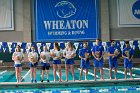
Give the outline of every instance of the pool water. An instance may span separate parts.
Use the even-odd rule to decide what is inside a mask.
[[[0,90],[0,93],[6,93],[4,92],[9,93],[139,93],[140,91],[140,86],[115,86],[113,87],[85,87],[69,88],[53,88],[37,89],[22,89],[6,90]]]
[[[0,93],[10,92],[11,93],[74,93],[103,93],[101,92],[110,93],[136,93],[140,92],[140,87],[139,85],[131,86],[127,86],[123,85],[125,86],[113,86],[97,87],[85,87],[69,88],[54,88],[38,89],[22,89],[6,90],[1,90],[0,88]],[[0,70],[0,82],[16,82],[15,74],[15,70]],[[29,69],[23,69],[22,73],[22,77],[24,78],[23,82],[30,82],[30,76]],[[140,69],[136,67],[134,68],[133,69],[133,78],[139,78],[140,76]],[[123,79],[124,77],[124,73],[123,68],[119,68],[118,70],[117,77],[119,79]],[[88,78],[86,79],[90,80],[93,80],[94,78],[93,68],[89,69]],[[104,69],[103,76],[105,79],[109,79],[109,69],[107,68],[102,68]],[[75,67],[75,79],[77,80],[79,79],[80,69],[80,68]],[[37,81],[40,82],[41,80],[41,69],[37,69]],[[50,82],[53,82],[53,71],[54,70],[50,69],[49,78]],[[62,69],[62,78],[65,82],[66,77],[65,76],[65,71],[66,70]],[[99,69],[97,75],[97,80],[99,80],[100,76]],[[68,77],[70,81],[71,79],[72,81],[72,76],[70,72]],[[128,73],[127,77],[130,78],[130,76]],[[57,74],[57,82],[59,78]],[[84,80],[84,73],[82,79]],[[46,76],[45,75],[44,80],[46,80]],[[115,72],[112,72],[112,76],[113,74]]]
[[[0,69],[0,82],[16,82],[15,74],[15,70],[9,70],[11,71],[7,70],[3,70],[1,71]],[[24,77],[24,81],[22,82],[30,82],[30,76],[29,69],[23,69],[22,72],[22,77]],[[124,77],[124,73],[123,68],[119,68],[117,72],[118,72],[117,74],[117,78],[119,79],[123,79]],[[140,72],[139,74],[140,69],[138,68],[134,68],[133,71],[133,78],[139,78],[140,76]],[[89,69],[88,78],[86,79],[90,80],[93,80],[94,78],[93,68]],[[102,68],[104,69],[103,76],[105,79],[109,79],[109,69],[107,68]],[[79,80],[80,68],[76,68],[75,66],[75,79],[78,80]],[[40,82],[41,80],[41,69],[37,69],[37,81]],[[54,70],[50,69],[49,74],[49,80],[52,81],[53,81],[53,71]],[[65,81],[66,80],[65,71],[66,70],[62,69],[62,79]],[[68,79],[71,80],[72,80],[72,78],[71,71],[68,76]],[[100,77],[100,74],[99,69],[97,75],[97,81]],[[82,78],[84,81],[84,77],[85,71],[82,73],[84,73]],[[112,71],[112,75],[114,78],[114,71]],[[127,76],[129,79],[130,77],[129,72]],[[59,78],[57,74],[56,80],[57,78],[57,82]],[[46,80],[46,74],[44,77],[44,80]]]

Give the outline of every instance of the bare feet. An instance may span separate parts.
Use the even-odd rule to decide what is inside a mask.
[[[73,81],[75,81],[75,78],[73,78]]]
[[[60,82],[62,82],[61,78],[59,81]]]
[[[79,78],[79,81],[81,81],[81,78]]]
[[[68,82],[68,80],[65,81]]]
[[[102,81],[104,81],[104,78],[99,79]]]
[[[124,79],[126,80],[128,78],[125,77]]]
[[[118,80],[116,77],[114,80]]]
[[[131,77],[130,80],[134,80],[135,79]]]
[[[53,81],[56,82],[56,80]]]

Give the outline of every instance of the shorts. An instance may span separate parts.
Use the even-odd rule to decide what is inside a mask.
[[[14,67],[21,67],[23,65],[21,64],[14,64]]]
[[[61,60],[53,60],[52,63],[55,64],[61,64]]]
[[[109,61],[109,67],[112,68],[118,68],[118,61]]]
[[[28,66],[29,64],[29,67],[37,67],[38,66],[38,62],[37,62],[33,64],[31,63],[33,62],[29,62]]]
[[[94,64],[93,64],[95,68],[99,68],[98,67],[102,68],[103,66],[103,60],[97,61],[99,60],[94,60]]]
[[[74,63],[74,59],[65,59],[65,64],[73,65]]]
[[[125,61],[124,64],[124,68],[132,68],[133,66],[132,61]]]
[[[81,58],[81,63],[80,67],[85,69],[89,69],[90,67],[90,62],[88,58],[86,61],[82,59]]]
[[[47,63],[41,62],[42,70],[49,70],[50,67],[50,63]]]

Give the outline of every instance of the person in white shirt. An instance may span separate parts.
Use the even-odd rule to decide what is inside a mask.
[[[14,65],[16,73],[16,78],[18,83],[21,82],[21,78],[22,66],[22,62],[24,58],[24,55],[21,51],[21,47],[18,45],[17,44],[15,51],[12,56],[12,60],[14,61]]]
[[[74,58],[76,55],[75,49],[73,47],[72,43],[70,42],[69,41],[63,53],[63,55],[65,58],[65,65],[66,79],[67,83],[68,81],[68,75],[69,67],[70,67],[73,78],[73,81],[75,81],[74,74]]]
[[[41,52],[40,57],[41,64],[42,68],[42,78],[41,82],[43,82],[44,78],[44,71],[46,71],[47,81],[48,83],[49,81],[49,74],[50,62],[49,64],[50,56],[50,52],[48,50],[47,46],[44,46],[43,48],[43,52]]]
[[[37,83],[36,76],[36,69],[38,64],[37,60],[38,62],[38,55],[36,51],[35,53],[35,47],[33,45],[31,48],[31,52],[29,52],[28,57],[29,62],[30,72],[31,83],[33,83],[33,80],[36,84]],[[34,76],[34,81],[33,79]]]
[[[60,47],[56,41],[54,44],[54,48],[51,52],[51,54],[50,52],[52,59],[53,57],[53,68],[54,78],[54,82],[56,82],[56,67],[58,67],[59,78],[59,82],[62,82],[62,77],[61,66],[61,62],[62,54],[63,54],[61,50],[60,51]]]

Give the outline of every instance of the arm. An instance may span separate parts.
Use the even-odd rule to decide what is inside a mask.
[[[24,54],[22,52],[22,58],[21,60],[23,63],[24,59]]]
[[[105,53],[104,51],[104,47],[102,45],[102,50],[101,48],[102,53],[101,57],[98,59],[101,60],[102,59]]]
[[[93,57],[97,60],[100,61],[100,58],[97,58],[94,52],[92,52]]]
[[[126,57],[124,52],[125,52],[123,49],[122,56],[124,58],[129,59],[127,56]]]
[[[60,54],[59,55],[54,57],[56,59],[61,59],[63,55],[63,52],[59,51]]]
[[[114,56],[116,55],[112,54],[108,53],[108,56]]]
[[[36,53],[36,63],[38,60],[38,53]]]
[[[110,53],[110,48],[108,48],[107,51],[108,56],[113,56],[115,55]]]
[[[66,57],[66,48],[63,53],[63,57],[67,58]]]
[[[58,58],[59,59],[61,59],[63,55],[61,52],[60,55]]]
[[[42,61],[42,55],[43,55],[41,51],[40,56],[40,60],[38,61]]]
[[[51,52],[50,50],[50,55],[52,58],[56,57],[54,54],[54,50],[52,50]]]
[[[30,54],[31,55],[29,52],[28,56],[28,60],[31,62]]]
[[[93,57],[97,60],[98,59],[95,54],[95,51],[94,47],[91,49]]]
[[[12,56],[12,60],[14,61],[15,60],[14,56],[15,58],[15,51]]]
[[[133,59],[134,55],[133,54],[129,60],[130,61]]]
[[[49,56],[48,54],[49,57],[49,61],[51,56],[50,52],[49,51]]]
[[[87,59],[81,56],[82,54],[82,50],[80,48],[79,53],[79,58],[84,59],[82,60],[86,60]]]
[[[122,57],[127,59],[129,58],[123,55],[122,56]]]
[[[104,51],[99,59],[100,61],[102,59],[105,53]]]
[[[94,52],[92,52],[93,57],[96,59],[97,59]]]
[[[76,53],[72,53],[71,57],[75,57],[76,55]]]
[[[85,60],[87,59],[79,55],[79,59],[80,58],[84,60]]]
[[[77,51],[73,50],[70,56],[72,58],[74,58],[76,56],[76,52]]]
[[[134,55],[134,50],[132,49],[131,51],[132,55],[130,59],[129,57],[129,61],[131,61],[133,59]]]

